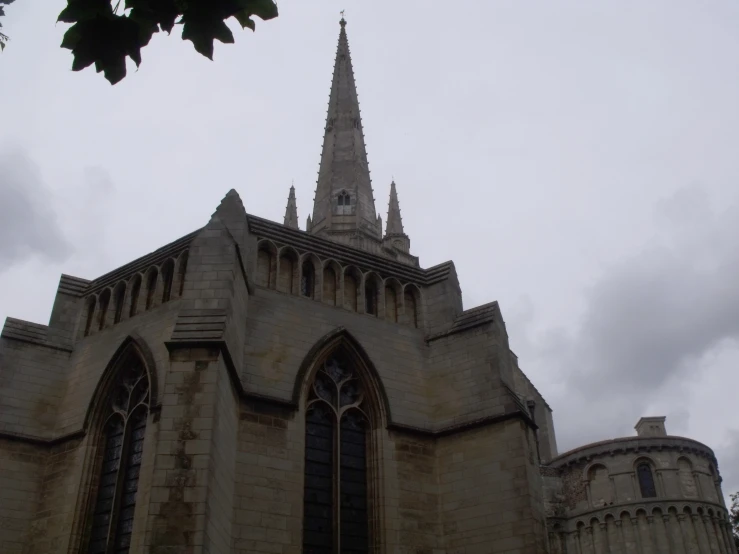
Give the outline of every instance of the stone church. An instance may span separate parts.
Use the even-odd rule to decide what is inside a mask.
[[[229,191],[204,227],[92,281],[62,274],[48,326],[7,317],[0,337],[0,553],[305,554],[539,554],[727,554],[733,550],[715,453],[700,442],[667,434],[663,417],[646,417],[637,423],[635,436],[594,443],[563,453],[558,452],[551,408],[522,370],[509,345],[505,324],[497,302],[465,310],[453,262],[422,268],[402,221],[396,185],[392,183],[385,227],[377,212],[371,185],[345,20],[341,22],[314,205],[305,230],[299,230],[294,190],[290,192],[283,224],[248,215],[237,192]]]

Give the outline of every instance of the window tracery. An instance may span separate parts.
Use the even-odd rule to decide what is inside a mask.
[[[311,387],[307,406],[306,423],[304,511],[303,553],[310,554],[369,553],[369,526],[367,492],[367,441],[368,421],[363,388],[358,376],[341,357],[333,357],[326,361],[316,375]]]
[[[131,356],[119,375],[109,396],[108,415],[102,429],[101,452],[96,500],[92,510],[88,554],[102,554],[111,552],[126,554],[130,548],[136,500],[148,411],[148,405],[150,393],[148,375],[140,360]]]

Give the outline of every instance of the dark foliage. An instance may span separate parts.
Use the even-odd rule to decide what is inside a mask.
[[[103,72],[105,77],[113,85],[126,76],[126,57],[130,57],[138,67],[141,62],[141,49],[148,44],[154,33],[164,31],[170,34],[175,25],[182,25],[182,39],[191,41],[196,51],[212,60],[214,39],[227,43],[234,43],[234,36],[224,21],[233,16],[245,28],[255,29],[254,16],[266,21],[279,15],[274,0],[119,0],[114,8],[110,0],[68,0],[68,5],[59,15],[58,21],[72,24],[65,34],[61,46],[71,50],[74,58],[72,68],[76,72],[94,64],[97,72]],[[119,15],[121,1],[125,4]],[[1,4],[13,0],[0,0]]]
[[[4,9],[3,5],[8,5],[14,2],[14,0],[0,0],[0,16],[5,16]],[[5,45],[9,38],[8,36],[0,32],[0,50],[4,50]],[[0,30],[2,27],[2,22],[0,22]]]
[[[732,530],[732,533],[735,545],[737,548],[737,552],[739,552],[739,492],[730,495],[731,503],[729,518]]]

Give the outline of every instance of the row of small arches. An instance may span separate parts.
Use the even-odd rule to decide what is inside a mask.
[[[176,259],[170,258],[159,265],[153,265],[144,272],[135,274],[111,287],[106,288],[101,291],[86,298],[85,311],[85,324],[82,333],[85,337],[132,317],[141,312],[149,310],[174,298],[182,296],[184,287],[188,256],[188,251],[184,251]]]
[[[644,507],[607,513],[587,520],[581,519],[574,521],[569,533],[563,532],[562,526],[555,524],[550,535],[550,549],[553,554],[562,554],[566,552],[576,552],[580,554],[622,554],[633,552],[644,554],[728,554],[736,551],[727,518],[722,510],[717,509],[669,504],[665,506]]]
[[[642,515],[646,517],[659,517],[667,515],[707,516],[715,520],[723,522],[727,521],[726,517],[723,511],[700,507],[694,509],[690,506],[669,505],[666,509],[659,506],[655,506],[650,509],[643,507],[629,510],[625,509],[618,512],[607,512],[599,517],[594,516],[588,520],[577,520],[574,527],[575,529],[580,530],[586,527],[603,524],[611,520],[617,521],[625,518],[632,519],[638,518]]]
[[[333,260],[322,260],[312,253],[299,254],[292,247],[284,246],[278,249],[274,243],[265,239],[258,244],[256,281],[258,285],[287,293],[314,299],[324,303],[419,328],[421,297],[420,290],[413,284],[402,284],[395,278],[382,279],[374,272],[362,272],[354,266],[343,267]]]

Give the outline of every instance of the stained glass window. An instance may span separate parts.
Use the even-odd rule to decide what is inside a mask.
[[[652,470],[648,463],[644,462],[639,464],[637,468],[637,474],[642,498],[652,498],[657,496]]]
[[[367,496],[367,443],[368,419],[365,411],[363,390],[357,375],[343,359],[336,357],[329,359],[318,372],[311,387],[306,418],[303,553],[308,554],[364,554],[369,552],[369,524]]]
[[[134,514],[148,410],[149,392],[149,383],[146,370],[138,359],[131,357],[121,372],[111,392],[108,408],[108,417],[103,429],[101,461],[96,502],[93,509],[88,554],[116,553],[127,554],[130,548]]]

